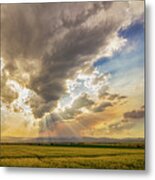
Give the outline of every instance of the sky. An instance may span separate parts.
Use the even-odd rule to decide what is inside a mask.
[[[1,5],[1,56],[0,54],[1,69],[1,137],[24,137],[28,138],[33,137],[74,137],[78,138],[87,137],[93,137],[98,138],[102,137],[115,138],[144,138],[144,116],[145,112],[144,99],[144,31],[144,1],[123,1],[110,2],[49,3],[41,4],[5,4]]]

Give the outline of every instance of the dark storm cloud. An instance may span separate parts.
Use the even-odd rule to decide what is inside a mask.
[[[76,71],[84,62],[88,60],[86,56],[89,56],[96,52],[99,47],[103,42],[104,41],[100,37],[104,31],[102,27],[99,27],[92,30],[91,31],[86,28],[77,28],[73,30],[70,30],[65,36],[62,41],[55,43],[54,53],[50,54],[46,54],[42,59],[42,68],[40,73],[38,77],[31,79],[30,85],[31,89],[32,89],[39,94],[46,100],[58,100],[62,94],[65,90],[65,85],[64,80],[74,75]],[[105,35],[107,31],[105,27],[105,29]],[[81,56],[85,56],[85,58],[81,58]],[[107,28],[110,28],[109,25],[107,25]]]
[[[89,60],[92,55],[96,54],[101,45],[104,46],[108,37],[112,31],[116,28],[116,24],[107,21],[102,24],[92,28],[88,26],[82,26],[81,24],[94,15],[100,10],[109,8],[111,4],[105,3],[87,3],[83,4],[79,3],[75,5],[68,4],[30,4],[2,5],[2,55],[5,60],[6,64],[5,68],[9,70],[11,77],[18,81],[22,80],[22,76],[19,72],[19,66],[24,71],[29,73],[30,77],[27,87],[34,91],[41,99],[40,104],[33,105],[35,101],[30,103],[32,107],[35,117],[41,117],[46,112],[55,107],[56,103],[66,90],[65,84],[65,80],[75,74],[76,70],[80,68],[83,63]],[[35,61],[36,69],[34,64],[31,68],[31,61]],[[37,111],[35,106],[39,106]],[[28,66],[30,69],[27,69]]]
[[[30,102],[30,105],[33,110],[34,116],[34,117],[39,118],[41,118],[44,114],[45,112],[49,112],[52,108],[56,107],[57,103],[58,102],[54,101],[45,102],[45,100],[38,98],[40,99],[36,98],[37,99],[32,98]]]
[[[105,10],[109,9],[112,3],[113,2],[103,2],[99,3],[94,3],[93,2],[92,7],[85,11],[82,11],[77,17],[75,22],[73,19],[70,18],[70,19],[63,18],[66,16],[62,16],[62,21],[63,26],[68,28],[72,27],[76,28],[75,27],[83,23],[89,18],[94,15],[100,10],[105,9]]]
[[[44,113],[48,112],[56,107],[58,101],[66,91],[66,79],[73,78],[76,74],[77,70],[82,69],[84,64],[89,62],[94,59],[101,49],[103,50],[107,47],[110,37],[121,27],[123,20],[124,22],[123,16],[117,17],[113,16],[113,11],[108,11],[112,8],[116,8],[112,4],[107,2],[103,3],[98,2],[96,3],[59,3],[37,4],[17,4],[11,5],[5,4],[1,6],[1,32],[2,36],[1,43],[1,48],[2,56],[5,61],[5,68],[9,71],[11,79],[15,80],[21,84],[23,83],[28,88],[35,92],[37,99],[32,98],[30,103],[35,117],[42,117]],[[122,8],[127,6],[127,3],[122,3]],[[29,77],[25,80],[25,73],[27,73]]]

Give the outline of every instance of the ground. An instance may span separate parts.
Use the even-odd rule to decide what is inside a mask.
[[[145,170],[144,157],[144,147],[140,146],[136,146],[108,145],[69,145],[66,146],[62,145],[30,145],[1,145],[1,157],[0,166],[27,167],[37,167],[60,168],[83,168],[106,169],[114,169],[141,170]]]

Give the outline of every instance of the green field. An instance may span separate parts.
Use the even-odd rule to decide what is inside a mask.
[[[42,145],[1,145],[1,157],[0,166],[27,167],[35,167],[68,168],[84,168],[107,169],[125,169],[144,170],[144,149],[143,147],[110,145],[92,146],[81,145],[71,146]]]

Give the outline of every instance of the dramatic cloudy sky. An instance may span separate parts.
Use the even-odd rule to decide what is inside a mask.
[[[5,4],[1,5],[1,108],[1,136],[32,137],[44,136],[65,137],[76,137],[78,138],[86,136],[118,138],[133,137],[144,137],[144,28],[144,1],[132,1],[123,2],[105,2],[65,3],[29,4]]]

